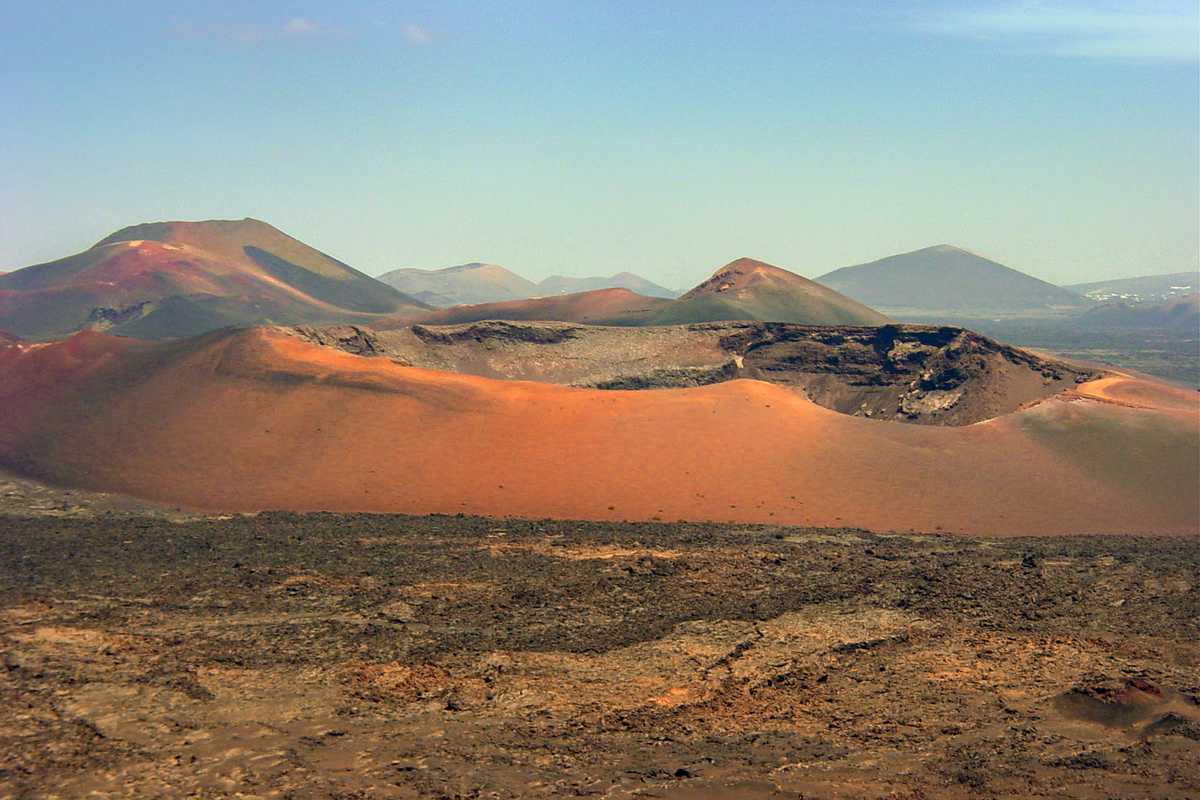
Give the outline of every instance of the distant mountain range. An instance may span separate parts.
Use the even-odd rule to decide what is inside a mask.
[[[24,339],[45,341],[88,328],[142,338],[178,338],[234,325],[352,323],[387,329],[418,322],[429,324],[471,322],[487,319],[546,320],[630,326],[749,320],[825,325],[880,325],[893,318],[948,322],[969,318],[1052,317],[1070,326],[1185,329],[1190,326],[1200,274],[1187,272],[1058,287],[958,247],[941,245],[832,271],[814,281],[748,257],[728,263],[683,296],[631,273],[583,278],[556,276],[535,283],[499,265],[476,262],[439,270],[399,269],[374,279],[256,219],[141,223],[118,231],[81,253],[0,275],[0,330]]]
[[[1123,301],[1110,302],[1090,309],[1078,318],[1077,323],[1082,327],[1113,329],[1148,329],[1177,331],[1195,336],[1200,329],[1200,292],[1175,297],[1161,302],[1150,302],[1134,303]]]
[[[734,320],[752,320],[822,325],[880,325],[890,321],[886,316],[821,285],[786,270],[748,258],[741,258],[721,267],[707,280],[677,299],[646,297],[626,289],[616,288],[489,304],[456,306],[421,316],[416,321],[433,324],[467,323],[486,319],[549,320],[611,325],[644,326]]]
[[[499,265],[479,262],[439,269],[400,268],[380,275],[379,281],[435,307],[445,307],[463,304],[475,304],[527,298],[538,294],[536,284]]]
[[[1200,292],[1200,271],[1191,271],[1102,281],[1068,285],[1066,288],[1097,302],[1119,301],[1132,302],[1162,302]]]
[[[611,288],[621,288],[630,290],[644,296],[672,299],[679,296],[679,292],[664,287],[630,272],[622,272],[606,277],[589,277],[581,278],[558,276],[551,276],[538,283],[538,289],[541,295],[563,294]]]
[[[256,219],[193,222],[161,222],[140,224],[117,231],[82,253],[0,275],[0,329],[25,338],[50,339],[87,328],[146,338],[165,338],[191,335],[227,326],[355,321],[365,323],[388,315],[421,312],[429,307]]]
[[[950,245],[939,245],[854,266],[845,267],[818,277],[817,281],[854,299],[893,315],[917,314],[922,315],[976,313],[1018,313],[1036,311],[1079,310],[1088,305],[1088,301],[1075,292],[1043,281],[981,256]]]
[[[379,280],[410,296],[436,307],[501,302],[613,288],[628,289],[644,296],[673,298],[679,294],[632,273],[623,272],[607,277],[576,277],[552,276],[537,284],[499,265],[479,262],[439,269],[401,268],[384,273]]]
[[[576,293],[471,305],[462,305],[439,309],[413,318],[397,317],[389,327],[399,327],[415,322],[423,324],[460,324],[492,319],[536,321],[558,321],[600,325],[642,325],[656,313],[673,301],[667,299],[646,297],[624,288],[612,288]]]

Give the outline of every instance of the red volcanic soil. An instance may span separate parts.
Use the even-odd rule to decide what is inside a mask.
[[[415,321],[424,324],[455,324],[494,319],[513,320],[552,320],[570,322],[600,324],[639,324],[647,314],[670,304],[671,300],[647,297],[623,288],[610,288],[548,297],[451,307],[420,315],[415,319],[398,320],[394,325],[373,325],[381,329],[402,327]]]
[[[600,519],[684,519],[996,534],[1123,532],[1195,535],[1200,525],[1200,422],[1195,393],[1118,374],[1010,415],[963,427],[926,427],[856,418],[825,409],[780,386],[745,379],[691,389],[606,391],[487,379],[418,369],[320,347],[271,329],[215,333],[182,342],[147,344],[87,332],[53,345],[11,345],[0,352],[0,463],[52,482],[212,509],[255,510],[271,508],[454,513]]]

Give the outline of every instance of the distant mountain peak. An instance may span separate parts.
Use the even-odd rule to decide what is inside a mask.
[[[447,273],[468,272],[482,270],[502,271],[509,274],[511,271],[501,265],[488,262],[470,262],[464,264],[448,267],[438,270],[428,270],[428,272],[436,272]]]
[[[622,288],[629,289],[644,296],[667,298],[674,298],[679,294],[629,271],[623,271],[607,276],[598,276],[578,277],[555,275],[545,278],[537,284],[543,294],[552,295],[570,294],[586,291],[611,288]]]
[[[438,307],[447,307],[456,305],[489,303],[530,297],[535,293],[536,285],[501,265],[485,262],[469,262],[469,263],[434,269],[406,268],[395,269],[379,276],[379,280],[401,291]]]
[[[724,271],[744,271],[765,268],[776,270],[781,269],[763,261],[749,257],[742,256],[732,261],[717,269],[714,274]]]
[[[740,257],[720,267],[712,273],[710,277],[683,295],[684,299],[745,289],[758,277],[775,279],[782,282],[809,283],[808,279],[762,261],[747,257]]]
[[[946,255],[962,255],[992,261],[975,252],[959,246],[947,243],[943,243],[921,248],[902,255],[933,255],[937,254]]]
[[[1077,295],[981,255],[951,244],[940,244],[921,249],[835,270],[819,277],[817,281],[861,302],[886,311],[909,313],[1005,313],[1077,307],[1085,303]]]
[[[659,322],[691,322],[738,319],[815,324],[839,324],[860,325],[883,324],[889,321],[887,317],[866,306],[793,272],[753,258],[743,257],[734,260],[717,269],[709,278],[682,296],[676,304],[662,311]]]
[[[151,221],[139,223],[122,228],[101,239],[95,246],[105,245],[123,241],[136,240],[149,240],[160,241],[176,235],[186,235],[188,231],[210,231],[228,236],[251,236],[256,233],[268,233],[279,236],[287,236],[278,229],[266,222],[252,217],[246,217],[241,219],[216,219],[189,221],[181,220]]]

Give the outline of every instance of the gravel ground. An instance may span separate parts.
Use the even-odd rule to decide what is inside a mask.
[[[946,536],[879,536],[860,531],[709,525],[591,523],[446,517],[266,514],[220,519],[188,519],[82,503],[80,513],[0,518],[0,797],[417,797],[922,798],[983,797],[1200,797],[1200,540],[1174,538],[1090,537],[988,540]]]

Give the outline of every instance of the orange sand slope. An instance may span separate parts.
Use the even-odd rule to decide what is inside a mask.
[[[251,510],[272,508],[467,513],[569,518],[680,519],[860,526],[878,530],[942,530],[984,534],[1123,532],[1195,534],[1200,526],[1200,416],[1195,393],[1127,376],[1114,375],[1017,413],[966,427],[927,427],[849,417],[821,407],[778,385],[742,380],[698,388],[634,392],[588,390],[426,371],[319,347],[269,329],[211,334],[182,342],[145,344],[88,332],[52,345],[15,344],[0,350],[0,463],[55,482],[214,509]]]

